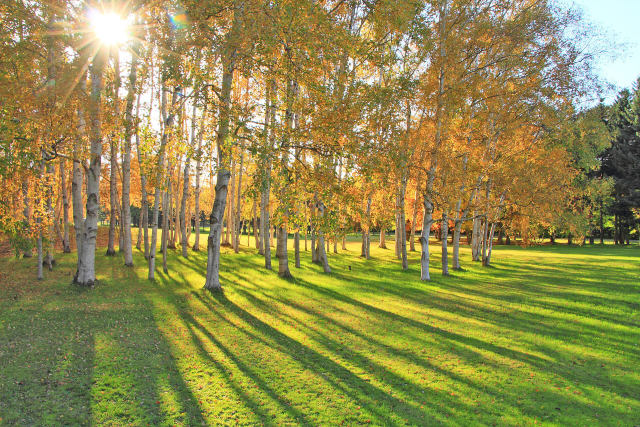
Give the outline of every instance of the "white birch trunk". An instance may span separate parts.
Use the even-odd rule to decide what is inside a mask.
[[[229,131],[231,100],[231,93],[235,63],[236,51],[232,44],[240,33],[243,10],[242,4],[234,1],[234,14],[233,23],[226,42],[228,46],[224,49],[222,82],[219,101],[219,114],[217,138],[217,146],[219,158],[217,180],[215,191],[214,203],[210,217],[210,230],[208,240],[207,269],[204,288],[213,291],[221,289],[219,275],[221,226],[227,198],[229,180],[230,176],[227,150],[225,146]]]
[[[69,203],[67,190],[67,186],[65,164],[65,159],[60,159],[60,165],[59,165],[61,185],[62,206],[63,214],[63,235],[62,239],[63,253],[71,253],[69,230]]]
[[[328,263],[328,259],[327,254],[324,247],[324,236],[322,230],[318,229],[318,261],[322,264],[324,273],[330,273],[331,271],[330,267]],[[316,198],[316,205],[319,213],[319,217],[323,218],[325,214],[325,205],[320,201]]]
[[[242,230],[241,223],[241,207],[242,185],[243,166],[244,158],[244,150],[242,146],[240,146],[240,161],[238,173],[237,192],[236,207],[235,212],[236,214],[235,219],[234,230],[235,238],[233,244],[235,254],[239,252],[240,238]]]
[[[442,260],[442,276],[449,276],[448,259],[448,215],[445,209],[442,214],[442,228],[441,226],[442,234],[441,246],[442,252],[441,258]]]
[[[117,206],[117,156],[118,156],[117,149],[116,133],[115,132],[109,137],[110,147],[110,217],[108,244],[106,256],[115,256],[115,245],[117,214],[118,209]],[[120,118],[119,96],[118,96],[120,85],[120,77],[119,56],[116,52],[114,56],[114,84],[113,95],[115,107],[114,114],[116,118]]]
[[[24,208],[23,209],[24,220],[27,228],[31,227],[30,226],[32,213],[28,190],[29,188],[27,179],[22,182],[22,191]],[[23,253],[23,258],[33,258],[33,247],[31,242],[29,242],[28,247],[26,247]]]
[[[131,69],[129,75],[128,89],[125,108],[124,139],[124,149],[122,167],[122,215],[121,219],[122,227],[122,248],[124,255],[124,266],[133,267],[133,261],[131,223],[131,208],[130,195],[131,173],[131,157],[132,141],[134,130],[134,124],[133,109],[136,98],[137,68],[138,55],[135,49],[132,56]]]
[[[86,214],[82,228],[81,259],[74,282],[82,286],[92,286],[96,283],[95,266],[95,257],[99,203],[99,184],[101,168],[102,144],[102,107],[103,75],[105,56],[105,52],[98,52],[93,61],[91,68],[91,92],[89,100],[90,160],[87,176],[87,191]]]
[[[383,227],[380,229],[379,240],[379,248],[386,249],[387,249],[386,242],[386,231],[385,227]]]
[[[82,149],[83,143],[86,137],[86,126],[85,115],[82,103],[78,103],[77,111],[77,136],[74,140],[73,147],[73,163],[71,193],[72,199],[72,207],[77,258],[77,265],[74,277],[78,278],[83,251],[82,244],[82,237],[84,222],[82,189],[83,187],[83,170],[84,166],[82,156]],[[80,79],[79,86],[82,93],[86,91],[87,76],[84,73]]]

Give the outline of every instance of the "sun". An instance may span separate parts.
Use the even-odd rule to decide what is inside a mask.
[[[129,38],[129,22],[118,14],[114,12],[110,11],[101,12],[93,9],[90,14],[90,20],[92,29],[98,39],[104,44],[110,46],[115,46],[125,43]]]

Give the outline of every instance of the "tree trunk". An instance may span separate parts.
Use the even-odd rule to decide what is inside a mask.
[[[399,197],[399,222],[400,230],[399,234],[400,242],[399,246],[400,250],[400,257],[402,261],[402,270],[408,270],[408,264],[406,242],[406,230],[405,207],[405,199],[407,180],[406,176],[404,176],[401,181]]]
[[[82,227],[81,248],[81,259],[78,264],[78,269],[74,282],[82,286],[92,286],[96,283],[95,270],[95,257],[99,203],[99,182],[101,173],[102,139],[102,128],[101,115],[102,103],[101,96],[103,89],[103,73],[105,57],[105,52],[98,52],[93,61],[91,68],[91,92],[89,100],[90,156],[90,161],[86,180],[87,186],[86,216]]]
[[[364,256],[366,260],[370,259],[370,237],[371,215],[371,209],[372,199],[370,194],[367,198],[366,219],[366,230],[363,230],[364,242]]]
[[[118,145],[116,140],[117,130],[109,137],[110,147],[110,219],[108,245],[106,256],[112,256],[116,255],[115,248],[116,227],[117,217],[117,167]],[[113,92],[115,117],[120,118],[120,113],[119,101],[120,77],[119,56],[116,52],[114,56],[114,87]]]
[[[198,135],[198,144],[196,154],[196,168],[194,200],[195,220],[195,238],[193,248],[195,252],[199,251],[200,229],[201,225],[200,220],[200,197],[201,185],[202,161],[202,143],[203,141],[206,107],[202,113],[200,121],[200,127]]]
[[[480,261],[480,236],[481,224],[482,222],[480,218],[476,216],[474,211],[471,246],[472,252],[472,261]]]
[[[257,223],[257,197],[253,197],[252,218],[252,225],[253,229],[254,241],[256,248],[259,252],[261,255],[263,251],[260,241],[260,236],[258,232]]]
[[[493,242],[494,235],[496,223],[492,222],[490,229],[488,240],[488,248],[487,255],[483,263],[484,266],[490,266]]]
[[[277,249],[279,265],[278,276],[285,278],[291,278],[292,276],[289,269],[288,262],[288,254],[287,243],[288,237],[287,228],[285,223],[278,228],[277,245]]]
[[[190,156],[187,156],[184,167],[183,192],[182,198],[180,206],[180,216],[181,238],[182,256],[186,258],[188,255],[188,241],[187,226],[186,213],[187,203],[189,198],[190,166]],[[195,133],[195,130],[192,132]]]
[[[484,266],[486,262],[486,258],[488,246],[489,225],[488,216],[484,218],[482,228],[482,246],[481,255],[482,265]]]
[[[459,250],[461,234],[461,230],[463,222],[460,218],[454,222],[454,231],[452,243],[453,245],[453,255],[452,262],[454,270],[462,270],[460,263]]]
[[[135,47],[132,58],[128,89],[125,108],[124,139],[124,151],[122,167],[122,215],[121,219],[122,227],[122,239],[123,243],[122,247],[124,254],[124,264],[129,267],[133,266],[132,240],[131,229],[131,212],[130,193],[131,171],[131,155],[132,139],[134,131],[134,124],[133,109],[136,98],[137,66],[138,55]]]
[[[442,276],[449,276],[448,259],[448,216],[446,210],[443,210],[442,217],[442,228],[441,226],[442,234],[442,239],[441,244],[442,252],[441,256],[442,262]]]
[[[395,224],[394,237],[395,255],[398,260],[402,259],[401,252],[401,229],[405,226],[400,224],[399,200],[398,200],[400,196],[396,195],[396,205]]]
[[[419,185],[418,183],[420,179],[419,177],[416,184],[416,188],[414,202],[412,220],[411,224],[410,241],[410,251],[412,252],[416,251],[415,246],[415,240],[417,220],[418,210]]]
[[[299,229],[297,229],[294,235],[294,247],[295,261],[295,265],[296,269],[301,267],[300,260],[300,236]]]
[[[265,269],[272,270],[271,259],[270,209],[269,205],[270,201],[271,179],[271,159],[270,155],[275,137],[275,100],[271,98],[277,94],[271,92],[275,90],[275,80],[271,79],[266,83],[265,96],[265,106],[264,143],[267,148],[262,185],[261,202],[260,235],[263,247],[261,252],[264,256],[265,264]]]
[[[108,239],[108,245],[106,255],[109,256],[115,256],[115,246],[117,213],[117,206],[116,202],[117,194],[117,173],[116,169],[117,165],[117,149],[114,134],[109,138],[110,146],[110,178],[109,182],[110,188],[110,215]]]
[[[423,196],[423,208],[424,212],[423,214],[422,231],[420,240],[421,244],[421,280],[426,281],[430,280],[429,267],[429,240],[431,227],[433,223],[433,206],[428,195],[425,193]]]
[[[237,197],[235,213],[236,213],[236,217],[234,227],[235,227],[234,231],[235,237],[233,244],[234,252],[237,253],[239,252],[240,237],[242,231],[241,222],[241,207],[242,185],[243,166],[244,158],[244,150],[242,146],[240,146],[240,161],[238,173],[237,192]]]
[[[324,243],[324,236],[322,230],[318,230],[318,261],[322,264],[324,273],[330,273],[331,271],[330,267],[328,263],[327,253],[325,252]],[[325,208],[324,204],[320,201],[319,202],[316,195],[316,204],[319,214],[320,218],[323,218],[325,213]]]
[[[171,213],[170,176],[168,175],[166,180],[165,187],[166,188],[162,193],[163,197],[162,202],[162,235],[161,242],[162,264],[164,274],[168,273],[167,261],[167,255],[169,242],[170,226]],[[168,167],[168,174],[170,174],[172,168]]]
[[[144,256],[148,261],[150,252],[149,243],[148,229],[149,223],[149,206],[147,190],[147,179],[143,164],[140,144],[139,131],[136,126],[136,146],[140,173],[141,187],[141,210],[140,227],[143,234],[144,242]],[[137,249],[140,249],[139,244]]]
[[[42,232],[39,232],[36,245],[37,245],[37,279],[39,280],[43,280],[44,276],[43,275],[43,241]]]
[[[266,175],[262,197],[262,204],[261,208],[262,210],[260,223],[262,239],[264,259],[265,259],[265,269],[272,270],[271,261],[271,248],[270,241],[271,237],[270,228],[270,213],[269,209],[270,189],[270,184],[271,164],[268,160],[265,173]]]
[[[319,263],[319,257],[317,249],[316,240],[316,224],[313,223],[313,219],[315,218],[316,202],[311,204],[311,218],[312,222],[311,227],[311,255],[313,263]],[[314,193],[314,200],[317,200],[317,197]]]
[[[25,179],[22,183],[22,191],[24,208],[23,211],[24,218],[27,230],[30,226],[31,218],[31,208],[28,190],[28,181]],[[25,258],[29,258],[33,257],[33,247],[31,242],[29,242],[27,247],[24,249],[23,256]]]
[[[308,243],[307,245],[308,236],[309,224],[307,216],[307,209],[306,202],[303,206],[304,216],[304,251],[307,252],[308,250]]]
[[[169,179],[167,184],[169,201],[167,202],[170,215],[168,219],[169,232],[168,239],[168,248],[173,249],[177,249],[177,236],[180,229],[179,208],[179,184],[182,167],[181,160],[179,160],[176,168],[175,181],[172,179],[174,175],[173,172],[173,166],[172,162],[170,163],[169,174]],[[177,121],[182,124],[182,119],[180,116]]]
[[[381,227],[380,231],[379,244],[379,248],[386,249],[387,249],[386,242],[386,229],[383,227]]]
[[[55,169],[52,162],[48,162],[46,169],[46,173],[50,178],[45,179],[46,185],[46,202],[47,216],[53,219],[53,224],[58,225],[58,220],[56,217],[52,204],[53,186],[52,188],[53,177],[55,173]],[[55,262],[53,253],[54,249],[54,241],[51,229],[48,234],[49,238],[47,240],[46,251],[44,259],[44,263],[46,264],[49,271],[52,271]],[[43,160],[43,173],[44,171],[44,158]]]
[[[221,290],[221,285],[219,279],[220,246],[222,231],[222,219],[224,213],[230,177],[230,171],[221,169],[217,175],[217,183],[215,189],[215,195],[213,208],[209,220],[210,226],[208,242],[207,277],[206,276],[205,288],[211,290]],[[226,128],[221,124],[218,131],[226,133],[228,130],[228,106],[226,116],[221,116],[221,119],[226,119]],[[225,141],[218,139],[220,146]]]
[[[148,280],[154,280],[155,276],[155,261],[157,249],[157,238],[159,215],[160,202],[163,192],[158,184],[164,181],[165,167],[165,150],[174,120],[174,113],[173,108],[181,92],[179,88],[174,89],[172,97],[170,114],[167,115],[166,106],[166,91],[164,87],[161,90],[161,116],[164,124],[158,158],[156,186],[155,190],[152,223],[152,232],[150,250],[148,259],[149,263]],[[163,210],[163,222],[168,213]],[[163,241],[166,233],[163,229]]]
[[[61,190],[62,201],[63,215],[63,237],[62,239],[63,253],[71,253],[69,230],[69,202],[68,198],[66,177],[65,164],[66,160],[61,158],[59,168],[60,168]]]
[[[190,171],[190,163],[191,161],[190,154],[187,154],[184,167],[183,191],[180,209],[181,238],[182,256],[186,258],[188,257],[188,240],[187,227],[186,210],[189,197]],[[191,120],[191,147],[194,147],[196,136],[196,119],[197,109],[195,101],[193,104]]]
[[[220,249],[221,227],[227,199],[228,185],[230,179],[228,150],[225,146],[229,131],[229,127],[231,100],[231,92],[235,65],[236,51],[234,44],[240,33],[243,11],[243,4],[239,2],[234,2],[234,14],[233,23],[226,42],[227,46],[223,51],[223,72],[219,100],[219,113],[217,139],[217,149],[219,158],[218,165],[218,177],[215,190],[214,202],[210,218],[210,228],[208,240],[207,273],[204,287],[212,291],[221,289],[219,277]]]
[[[82,187],[83,187],[83,174],[84,162],[81,157],[83,143],[86,136],[86,124],[84,111],[82,103],[78,103],[77,111],[77,136],[74,140],[73,147],[73,163],[71,193],[72,199],[72,209],[73,217],[77,259],[77,267],[74,277],[78,278],[81,263],[83,250],[82,245],[82,239],[84,223]],[[87,76],[82,74],[79,85],[80,91],[84,93],[86,90]]]

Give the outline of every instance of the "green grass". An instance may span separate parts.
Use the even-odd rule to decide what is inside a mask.
[[[0,424],[37,425],[81,424],[132,425],[264,424],[487,425],[640,425],[640,265],[638,248],[592,247],[495,248],[493,268],[484,268],[470,262],[467,248],[463,252],[465,271],[444,279],[438,272],[440,253],[436,247],[432,254],[432,282],[419,282],[418,252],[410,254],[410,271],[402,272],[391,251],[373,247],[374,260],[360,260],[358,243],[353,242],[347,252],[329,256],[334,273],[325,276],[305,252],[301,269],[290,268],[296,279],[286,282],[262,268],[263,260],[251,249],[223,256],[221,271],[224,294],[203,292],[206,253],[192,254],[187,260],[172,251],[168,276],[158,271],[156,283],[146,281],[146,262],[136,251],[134,269],[123,268],[121,257],[97,257],[100,285],[90,290],[71,286],[75,255],[58,255],[58,266],[41,282],[34,281],[33,260],[0,259]]]

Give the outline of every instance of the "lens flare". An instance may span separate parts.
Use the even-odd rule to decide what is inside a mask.
[[[90,14],[90,20],[92,29],[98,39],[104,44],[110,46],[119,45],[125,43],[129,38],[129,22],[116,13],[108,11],[104,12],[93,10]]]

